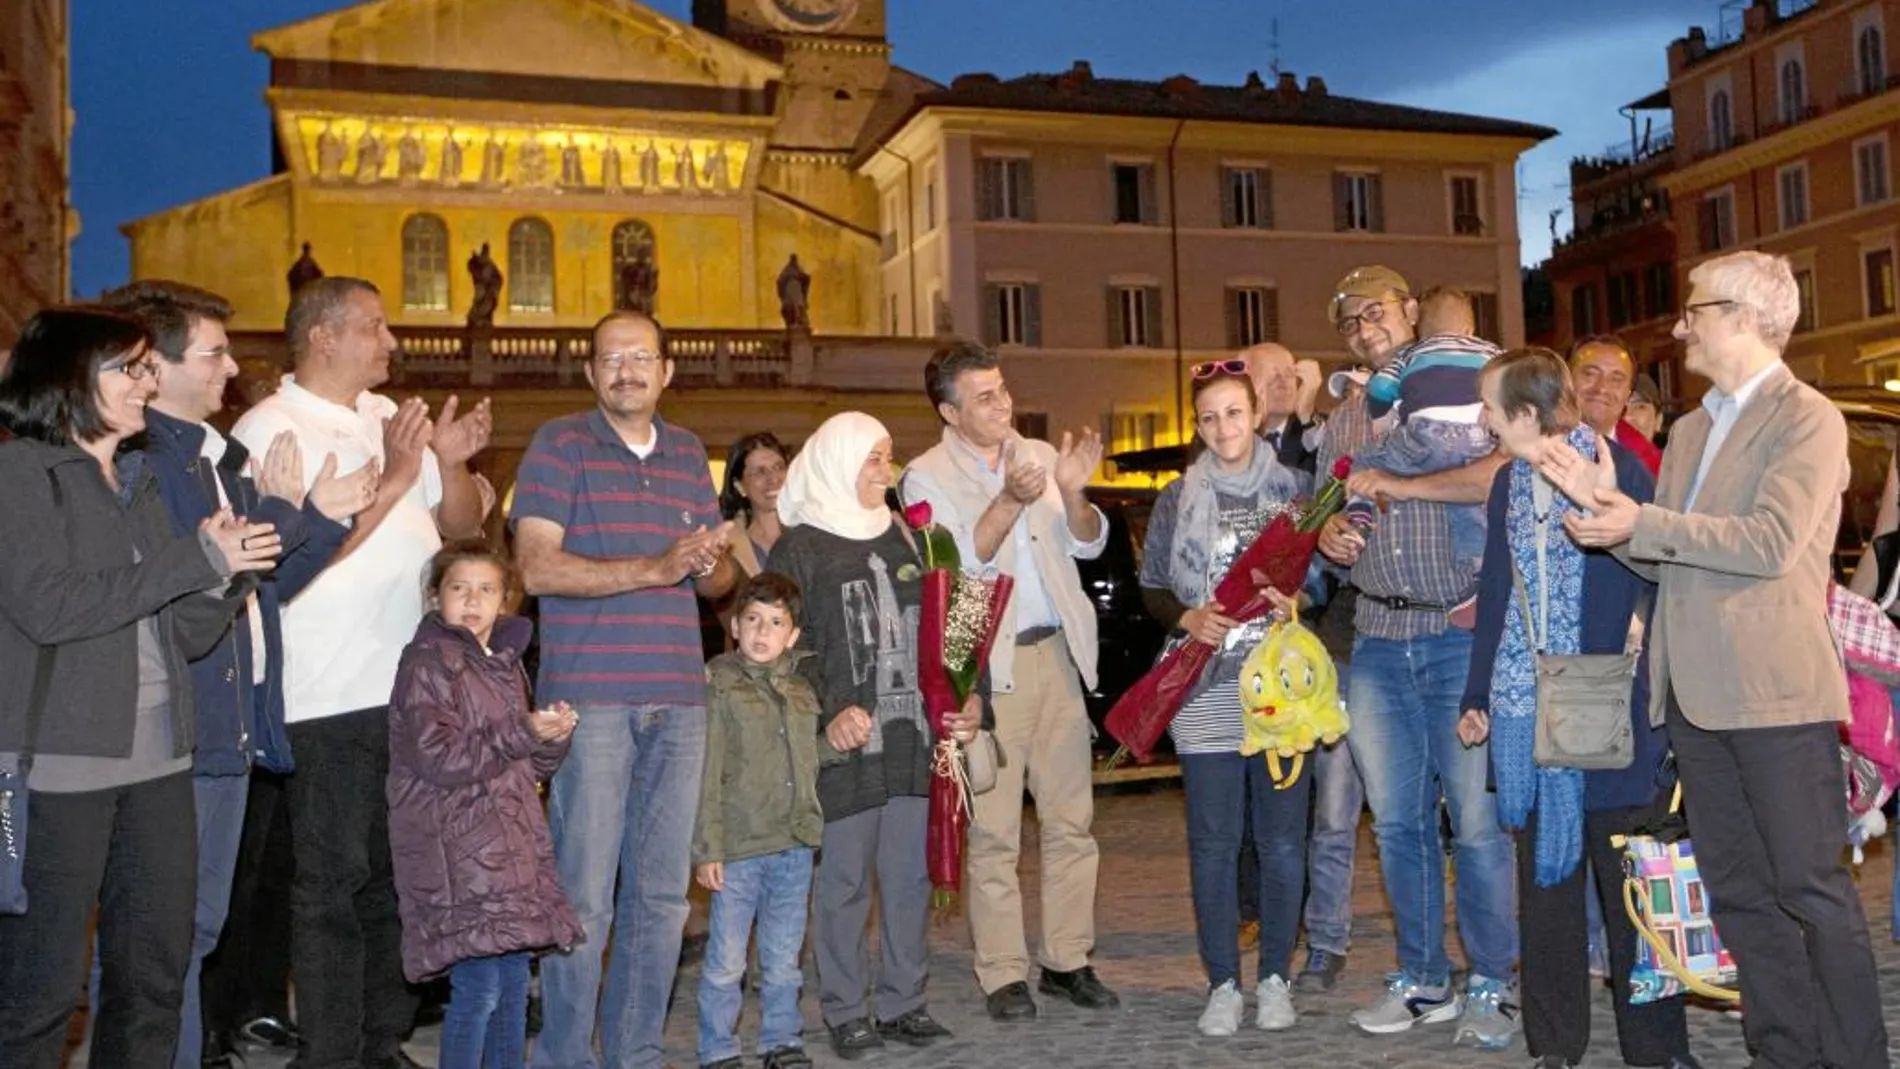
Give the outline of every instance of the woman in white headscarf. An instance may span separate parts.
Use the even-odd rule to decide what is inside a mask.
[[[797,583],[804,597],[798,647],[811,653],[799,662],[820,697],[822,738],[818,790],[825,821],[814,891],[821,1005],[833,1047],[842,1058],[854,1058],[889,1040],[922,1047],[951,1034],[929,1015],[923,998],[928,971],[927,926],[931,889],[925,858],[932,738],[917,680],[921,563],[911,537],[884,502],[892,480],[891,436],[879,421],[863,413],[846,411],[824,422],[792,461],[777,505],[784,532],[773,551],[771,566]],[[881,964],[874,998],[868,991],[867,931],[874,874],[878,894]],[[954,718],[953,731],[973,733],[980,715],[972,704]]]

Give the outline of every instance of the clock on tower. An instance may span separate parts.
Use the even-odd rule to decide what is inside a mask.
[[[857,6],[857,0],[759,0],[759,8],[769,23],[781,31],[796,33],[826,33],[836,30],[849,21]]]

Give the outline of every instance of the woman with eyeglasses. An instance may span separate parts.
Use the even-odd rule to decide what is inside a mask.
[[[63,1059],[69,1018],[86,983],[87,931],[95,906],[103,976],[90,1056],[96,1065],[170,1067],[177,1040],[183,980],[189,960],[196,889],[195,813],[190,771],[194,730],[189,661],[211,649],[242,605],[253,573],[271,568],[280,551],[273,528],[220,513],[188,535],[176,536],[154,474],[133,444],[145,427],[144,406],[157,390],[148,336],[135,321],[103,310],[57,307],[29,320],[0,380],[0,420],[15,437],[0,447],[0,660],[0,770],[11,789],[0,848],[24,849],[24,861],[0,857],[0,946],[0,1069],[54,1069]]]
[[[1192,385],[1194,424],[1203,451],[1182,476],[1159,494],[1149,524],[1140,581],[1147,610],[1172,631],[1171,645],[1201,642],[1217,649],[1170,727],[1186,792],[1190,873],[1199,951],[1211,991],[1197,1028],[1208,1037],[1236,1034],[1244,1011],[1240,968],[1238,877],[1243,831],[1249,823],[1258,861],[1260,892],[1256,1027],[1267,1030],[1289,1029],[1296,1021],[1289,982],[1302,901],[1311,777],[1303,777],[1287,790],[1275,790],[1262,757],[1242,757],[1243,716],[1239,698],[1240,664],[1266,633],[1268,618],[1240,625],[1210,595],[1233,562],[1274,517],[1289,510],[1305,484],[1256,434],[1255,394],[1245,360],[1224,360],[1195,366]],[[1295,610],[1295,592],[1275,592],[1273,617],[1285,618]]]

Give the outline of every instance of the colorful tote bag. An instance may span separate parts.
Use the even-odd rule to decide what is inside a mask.
[[[1711,917],[1709,892],[1698,871],[1693,845],[1680,812],[1681,789],[1678,784],[1668,817],[1637,833],[1618,837],[1615,843],[1624,850],[1624,904],[1638,935],[1635,960],[1630,976],[1630,1003],[1644,1004],[1688,992],[1723,1001],[1738,1001],[1736,965],[1717,933]]]

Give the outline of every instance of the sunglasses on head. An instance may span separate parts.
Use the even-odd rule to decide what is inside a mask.
[[[1199,363],[1190,368],[1193,379],[1204,379],[1220,374],[1239,375],[1243,376],[1248,374],[1250,368],[1246,360],[1236,358]]]

